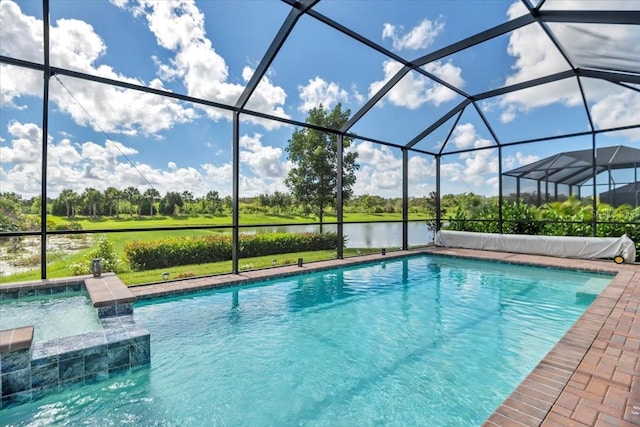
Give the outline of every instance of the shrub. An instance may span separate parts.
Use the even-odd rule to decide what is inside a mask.
[[[126,270],[124,263],[122,261],[117,255],[110,240],[106,236],[102,235],[97,238],[94,246],[89,253],[88,257],[82,262],[76,263],[69,265],[73,275],[81,275],[90,274],[90,267],[91,263],[94,258],[101,258],[103,265],[103,271],[108,272],[120,273]]]
[[[195,274],[192,272],[183,272],[185,273],[181,273],[175,276],[175,279],[183,279],[193,277],[195,277]]]
[[[95,246],[91,252],[91,259],[96,258],[101,258],[103,263],[103,270],[118,273],[124,271],[124,266],[114,249],[110,240],[105,236],[103,235],[98,238]]]
[[[124,249],[126,257],[132,270],[139,271],[180,265],[199,264],[231,260],[232,256],[232,241],[230,235],[214,235],[203,237],[194,237],[172,238],[150,241],[135,241],[126,244]],[[305,251],[336,249],[337,233],[265,233],[263,234],[240,234],[239,239],[240,246],[239,257],[244,258]]]
[[[72,230],[76,231],[78,230],[82,230],[82,227],[80,223],[73,221],[69,221],[69,222],[54,224],[53,229],[57,231],[66,230]]]

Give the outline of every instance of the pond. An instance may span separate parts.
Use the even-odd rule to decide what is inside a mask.
[[[375,248],[398,247],[402,247],[402,223],[360,223],[356,224],[344,224],[344,232],[346,239],[346,248]],[[409,246],[427,245],[426,244],[434,241],[434,235],[433,231],[424,221],[408,223],[408,242]],[[242,228],[242,233],[290,232],[319,232],[319,225],[313,225],[291,226],[272,226],[249,228]],[[323,231],[337,232],[337,225],[323,225]]]

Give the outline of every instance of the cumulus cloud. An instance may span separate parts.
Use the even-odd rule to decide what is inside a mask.
[[[361,167],[356,173],[356,182],[354,186],[354,194],[360,195],[365,194],[375,194],[385,197],[401,197],[402,187],[402,159],[400,151],[386,146],[381,146],[365,141],[350,147],[350,151],[357,151],[358,155],[357,162]],[[427,195],[430,191],[434,191],[435,179],[435,159],[423,156],[415,155],[409,158],[409,193],[416,196]]]
[[[538,161],[541,158],[537,155],[533,154],[525,154],[521,152],[517,152],[513,155],[509,156],[503,156],[503,165],[506,170],[512,169]]]
[[[592,118],[597,128],[603,129],[640,124],[640,93],[616,85],[588,80],[585,84],[585,90],[589,99],[595,101],[590,109]],[[636,128],[620,132],[621,135],[624,135],[632,142],[640,143],[640,129]]]
[[[411,109],[416,109],[427,103],[437,106],[456,98],[457,94],[453,91],[420,74],[413,72],[409,72],[390,90],[385,99],[394,105]],[[448,62],[437,61],[424,66],[425,70],[459,87],[464,86],[464,81],[461,76],[461,69]],[[383,63],[384,79],[371,83],[369,87],[369,94],[370,98],[382,88],[386,82],[392,78],[402,68],[402,64],[389,60]]]
[[[182,167],[171,161],[167,169],[157,168],[143,162],[133,162],[139,153],[136,149],[127,146],[118,141],[108,140],[102,143],[92,141],[76,142],[66,137],[58,141],[50,137],[48,150],[47,189],[49,197],[56,197],[64,189],[73,189],[79,193],[90,186],[101,191],[110,186],[122,189],[132,185],[142,189],[152,186],[162,194],[171,191],[182,191],[187,188],[196,195],[203,195],[214,187],[223,196],[229,195],[231,191],[232,167],[230,163],[219,165],[205,163],[195,167]],[[9,124],[8,131],[10,138],[0,146],[0,173],[3,191],[20,193],[27,198],[40,194],[42,129],[34,123],[22,123],[14,121]]]
[[[170,99],[76,79],[61,77],[51,79],[50,98],[60,110],[68,114],[79,124],[108,132],[130,134],[150,134],[169,128],[178,123],[186,123],[198,117],[194,110]],[[97,64],[106,51],[106,47],[91,25],[75,19],[60,19],[51,25],[51,61],[54,65],[140,85],[145,84],[140,80],[118,73],[110,66]],[[18,5],[10,0],[0,3],[2,22],[0,29],[0,50],[4,55],[42,62],[42,21],[23,14]],[[4,105],[15,106],[15,99],[25,95],[42,97],[42,73],[26,71],[20,68],[3,65],[1,69],[2,85],[1,101]],[[152,86],[162,88],[160,80],[151,82]],[[88,113],[100,123],[94,122]]]
[[[147,20],[150,30],[156,37],[159,46],[176,53],[168,62],[162,62],[159,58],[155,58],[161,77],[168,79],[180,79],[187,90],[188,95],[233,105],[237,100],[244,89],[243,85],[228,82],[229,72],[226,62],[222,56],[218,54],[206,34],[203,14],[194,2],[185,0],[168,0],[160,2],[149,0],[128,1],[120,0],[115,4],[129,9],[137,16],[143,16]],[[265,75],[259,83],[248,104],[248,108],[256,111],[289,119],[283,107],[286,97],[284,89],[273,84]],[[258,123],[270,129],[281,126],[279,122],[267,121],[245,116],[244,119]],[[214,119],[228,117],[228,113],[208,108],[207,113]],[[249,81],[254,71],[251,67],[245,66],[241,74],[245,83]]]
[[[8,131],[12,138],[11,146],[0,146],[0,162],[5,163],[9,163],[15,165],[39,163],[41,157],[42,133],[39,127],[32,123],[23,124],[14,121],[8,124]]]
[[[451,141],[457,149],[467,149],[472,147],[477,140],[477,136],[474,125],[470,123],[466,123],[462,124],[458,124],[452,133],[451,137]]]
[[[275,147],[263,145],[261,139],[263,134],[254,133],[253,136],[246,135],[242,135],[239,140],[240,148],[240,159],[241,163],[248,165],[251,171],[262,179],[278,179],[283,180],[292,166],[288,162],[284,162],[282,158],[282,149]]]
[[[444,30],[445,24],[440,21],[432,21],[428,19],[424,19],[417,25],[405,33],[403,26],[397,26],[386,22],[383,27],[382,39],[391,39],[393,44],[393,48],[397,50],[413,50],[424,49],[432,45],[436,37]]]
[[[354,194],[386,194],[390,197],[399,197],[399,193],[402,183],[402,159],[394,154],[390,147],[373,145],[371,142],[365,141],[352,148],[358,152],[357,162],[360,166],[360,169],[356,171],[356,182],[354,188]]]
[[[108,48],[90,24],[76,19],[59,19],[51,26],[51,61],[53,65],[153,88],[164,89],[163,80],[181,79],[188,95],[233,104],[244,90],[244,85],[228,82],[228,70],[225,61],[214,49],[204,31],[204,16],[191,1],[135,2],[121,0],[113,3],[119,7],[127,8],[137,16],[144,16],[160,47],[176,53],[166,64],[155,57],[159,78],[147,82],[118,73],[109,65],[100,63]],[[187,123],[199,118],[201,110],[211,119],[230,118],[230,113],[208,107],[190,106],[172,99],[60,76],[63,87],[56,79],[52,79],[50,98],[60,110],[70,115],[78,124],[113,133],[150,135],[171,128],[176,124]],[[0,53],[9,56],[41,63],[43,40],[41,20],[24,14],[17,3],[10,0],[0,2]],[[42,74],[2,64],[0,71],[3,84],[0,99],[3,105],[18,108],[17,99],[25,95],[42,97]],[[287,93],[264,76],[249,102],[248,108],[261,112],[288,118],[283,108]],[[271,129],[281,126],[279,122],[260,120],[244,114],[243,119],[261,124]],[[242,78],[246,84],[254,71],[246,66],[242,71]]]
[[[472,123],[460,123],[453,131],[450,142],[454,145],[456,149],[485,148],[485,149],[462,153],[457,156],[460,161],[457,162],[453,161],[441,164],[441,175],[443,179],[453,182],[462,183],[471,187],[480,189],[487,184],[488,174],[497,174],[498,170],[498,161],[496,149],[487,148],[495,145],[490,141],[480,136]]]
[[[608,69],[635,69],[640,58],[640,36],[636,30],[623,25],[615,25],[557,24],[551,23],[550,28],[554,35],[560,40],[571,59],[577,62],[578,66]],[[517,83],[560,71],[569,69],[569,65],[538,25],[530,25],[510,33],[507,53],[513,57],[512,72],[506,76],[505,85]],[[525,113],[530,109],[550,105],[556,103],[571,107],[582,103],[580,93],[575,79],[567,79],[562,81],[508,94],[501,98],[500,105],[503,110],[500,120],[507,122],[516,119],[518,114]],[[637,119],[638,94],[612,85],[596,85],[588,93],[591,111],[595,123],[598,128],[621,126]],[[554,9],[589,9],[596,7],[614,10],[624,10],[628,5],[627,1],[612,0],[605,2],[595,2],[591,0],[572,0],[568,2],[554,2]],[[522,15],[524,6],[521,1],[515,1],[508,10],[509,20]],[[631,131],[626,133],[630,140],[640,140],[640,132]]]
[[[302,101],[298,109],[305,113],[321,105],[327,109],[331,109],[338,103],[349,100],[349,93],[343,89],[336,83],[332,82],[328,82],[317,75],[314,79],[310,79],[307,85],[298,87],[300,97]]]

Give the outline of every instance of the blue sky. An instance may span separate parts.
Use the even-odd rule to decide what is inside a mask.
[[[279,1],[140,1],[128,0],[96,1],[58,0],[51,2],[51,65],[233,105],[289,12],[289,6]],[[197,196],[214,189],[224,196],[231,194],[231,117],[229,112],[61,76],[50,79],[48,194],[53,198],[64,188],[154,187],[161,192],[190,190]],[[250,109],[303,122],[310,108],[320,105],[331,108],[339,102],[354,113],[401,67],[397,62],[307,16],[302,16],[248,103]],[[396,54],[411,60],[526,13],[522,1],[346,1],[322,0],[314,7],[318,12],[350,28]],[[425,65],[425,70],[472,95],[570,68],[537,23]],[[5,64],[0,65],[0,174],[2,191],[15,191],[29,197],[40,193],[40,154],[42,97],[42,74]],[[477,103],[502,143],[589,130],[576,78],[554,83]],[[455,92],[412,71],[351,129],[353,133],[404,145],[463,99]],[[284,179],[291,166],[284,151],[294,127],[243,115],[240,130],[241,156],[241,197],[286,190]],[[603,64],[588,54],[599,46],[613,57],[625,56],[637,61],[623,66],[640,69],[640,34],[636,27],[550,23],[550,30],[567,45],[568,55],[587,66],[616,67],[619,63]],[[42,63],[42,13],[40,0],[0,0],[0,54],[15,58]],[[497,194],[497,150],[483,150],[444,157],[442,172],[443,193]],[[358,151],[360,168],[354,193],[401,197],[401,150],[357,140],[351,149]],[[582,82],[595,126],[601,129],[640,123],[639,92],[585,78]],[[496,146],[494,139],[473,107],[468,107],[452,131],[455,117],[415,146],[427,152],[438,151],[451,131],[444,153],[467,148]],[[504,148],[504,171],[556,153],[592,147],[590,137]],[[409,196],[424,196],[435,189],[435,165],[431,155],[410,155]],[[640,1],[546,0],[545,9],[640,8]],[[598,146],[623,144],[640,148],[639,129],[598,137]]]

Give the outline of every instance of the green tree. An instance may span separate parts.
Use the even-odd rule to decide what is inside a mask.
[[[119,190],[113,187],[108,187],[104,193],[104,198],[105,204],[108,208],[109,212],[109,216],[112,216],[114,206],[115,207],[116,217],[120,216],[119,215],[119,200],[123,198],[123,193]]]
[[[19,230],[23,226],[25,217],[22,206],[23,204],[22,196],[12,192],[0,193],[0,231],[6,232]]]
[[[295,129],[286,149],[289,160],[295,165],[289,172],[285,182],[295,199],[300,203],[307,207],[319,218],[321,231],[325,208],[335,205],[337,194],[337,134],[325,132],[311,128]],[[350,110],[342,111],[339,103],[332,111],[325,110],[322,105],[311,110],[306,120],[307,124],[333,129],[339,129],[349,120]],[[355,172],[359,167],[356,163],[358,153],[345,150],[352,144],[352,138],[344,137],[342,143],[344,149],[342,174],[343,178],[342,196],[344,201],[349,200],[353,193],[353,186],[356,179]]]
[[[29,213],[39,215],[41,212],[41,207],[42,209],[41,202],[41,196],[36,196],[31,199]]]
[[[206,212],[214,215],[220,211],[222,207],[222,202],[217,191],[213,190],[206,193],[205,199],[207,203],[206,204]]]
[[[129,202],[130,206],[130,214],[133,214],[133,206],[136,206],[136,211],[139,217],[139,212],[140,196],[141,198],[140,192],[136,187],[130,186],[125,189],[123,193],[125,199]]]
[[[70,218],[75,215],[75,208],[76,204],[80,201],[80,197],[74,190],[70,189],[65,189],[59,194],[58,199],[62,204],[66,206],[66,217]]]
[[[188,191],[184,191],[181,193],[181,197],[184,204],[185,210],[188,213],[193,213],[195,212],[194,207],[195,198],[192,192]]]
[[[97,217],[97,209],[98,205],[102,200],[102,194],[97,190],[93,188],[88,188],[84,190],[82,195],[82,199],[88,212],[91,217]]]
[[[180,193],[176,192],[169,192],[161,199],[159,206],[160,213],[163,215],[173,215],[176,211],[176,206],[181,207],[184,205],[182,197]]]
[[[149,205],[149,215],[153,217],[153,210],[154,202],[159,199],[161,198],[160,194],[154,187],[147,189],[142,196],[143,200],[148,201]]]

